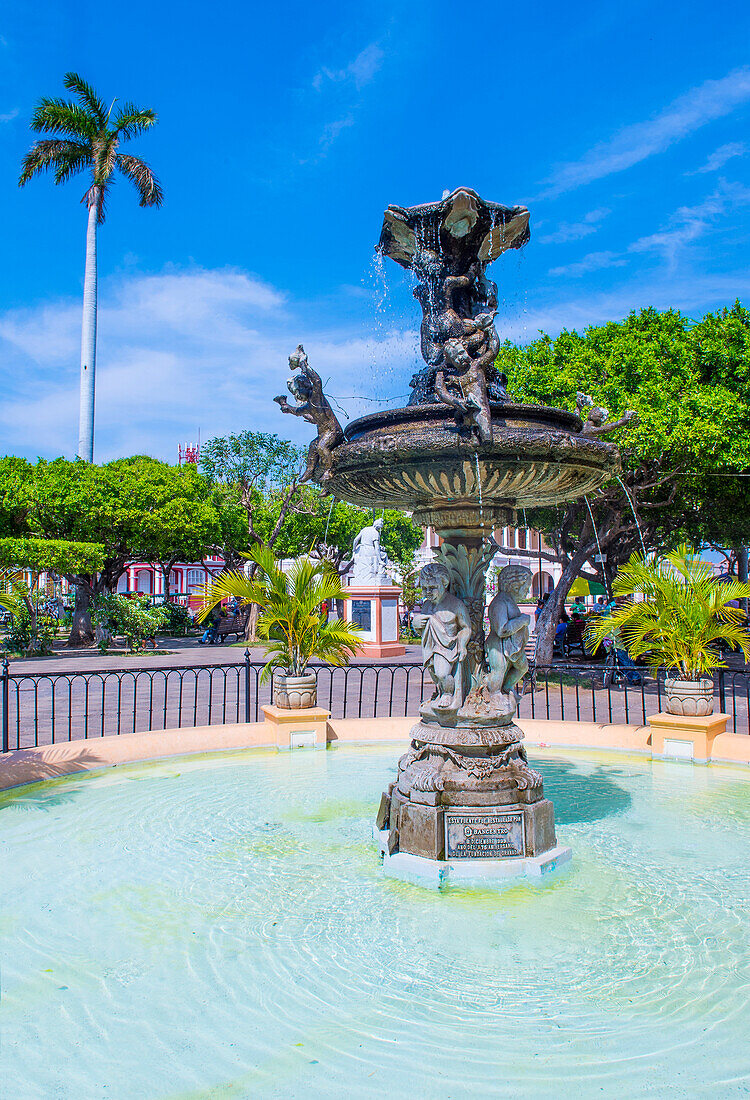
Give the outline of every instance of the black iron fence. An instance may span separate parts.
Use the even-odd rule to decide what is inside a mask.
[[[664,682],[669,672],[661,668],[655,677],[645,668],[613,668],[600,664],[563,664],[536,668],[529,680],[518,710],[519,717],[645,725],[648,716],[662,709],[665,698]],[[750,734],[750,670],[721,669],[714,674],[714,693],[718,697],[719,711],[729,715],[728,730],[733,733]]]
[[[271,683],[262,680],[262,664],[251,662],[248,654],[242,662],[212,665],[53,672],[15,672],[6,659],[0,669],[0,728],[2,751],[80,739],[164,729],[262,720],[262,706],[271,702]],[[535,668],[519,705],[519,717],[615,723],[645,724],[647,717],[661,709],[664,695],[663,671],[655,678],[640,668],[628,678],[599,665],[566,664]],[[354,664],[344,668],[316,666],[319,705],[329,710],[333,718],[417,717],[421,701],[432,694],[431,680],[418,663],[372,665]],[[715,675],[715,687],[720,710],[729,714],[731,732],[750,734],[750,671],[722,670]]]
[[[202,666],[171,666],[88,671],[40,672],[14,672],[6,659],[0,675],[0,729],[3,751],[86,738],[204,725],[261,721],[263,705],[271,703],[272,685],[262,679],[263,664],[252,663],[248,656],[241,662]],[[356,665],[340,668],[325,665],[316,668],[319,705],[329,710],[334,718],[368,718],[416,715],[430,680],[420,664]]]

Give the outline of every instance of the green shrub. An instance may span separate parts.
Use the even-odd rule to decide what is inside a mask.
[[[36,631],[33,630],[32,618],[25,604],[20,603],[14,614],[11,627],[5,638],[4,646],[7,651],[21,655],[47,655],[51,653],[57,626],[57,622],[53,617],[41,614],[37,616]]]
[[[165,620],[164,631],[169,634],[175,636],[186,636],[193,625],[193,621],[189,615],[187,607],[179,604],[169,602],[161,605],[160,610],[164,611],[166,616]]]
[[[106,651],[113,635],[124,635],[130,653],[142,650],[148,640],[155,638],[157,632],[165,630],[169,613],[166,607],[153,607],[148,596],[128,597],[122,594],[108,594],[97,597],[92,614],[92,620],[98,628],[100,650]]]

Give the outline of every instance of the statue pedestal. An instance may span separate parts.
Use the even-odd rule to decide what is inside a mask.
[[[382,658],[402,656],[406,651],[405,646],[399,642],[399,626],[398,601],[402,589],[394,586],[368,585],[353,585],[345,588],[345,618],[360,626],[364,635],[363,642],[358,648],[356,656]]]
[[[544,798],[542,775],[530,768],[521,741],[522,731],[511,722],[474,726],[443,727],[422,721],[411,730],[411,747],[399,762],[398,777],[382,796],[373,834],[383,855],[386,876],[439,887],[453,882],[478,883],[522,875],[537,877],[549,874],[571,860],[571,849],[557,843],[552,802]]]

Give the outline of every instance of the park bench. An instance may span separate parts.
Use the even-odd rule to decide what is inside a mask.
[[[223,619],[218,623],[215,633],[215,637],[217,641],[235,634],[238,641],[244,636],[247,624],[249,612],[248,610],[241,610],[234,615]]]

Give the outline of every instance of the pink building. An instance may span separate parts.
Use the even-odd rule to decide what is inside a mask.
[[[198,596],[202,595],[207,584],[224,569],[224,559],[219,556],[209,556],[201,562],[185,563],[176,563],[170,574],[170,598],[181,598],[184,603],[191,595]],[[158,563],[132,562],[118,580],[117,592],[122,593],[144,594],[157,596],[164,594],[164,580],[161,568]]]

